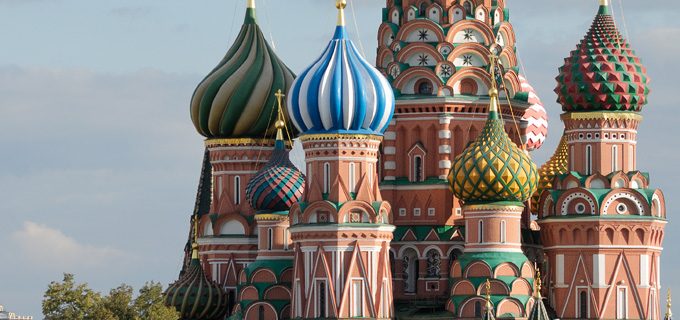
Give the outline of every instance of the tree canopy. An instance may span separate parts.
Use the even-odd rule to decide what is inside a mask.
[[[59,282],[54,281],[49,284],[42,301],[42,311],[46,320],[68,319],[73,320],[177,320],[179,315],[174,308],[165,306],[163,296],[163,288],[160,283],[148,282],[140,289],[135,298],[132,286],[123,284],[109,291],[108,295],[104,295],[89,288],[88,283],[76,283],[74,274],[64,274],[63,281]]]

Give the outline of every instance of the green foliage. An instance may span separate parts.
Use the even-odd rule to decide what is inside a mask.
[[[133,294],[133,287],[123,284],[116,288],[111,290],[108,295],[104,296],[90,289],[86,283],[77,284],[73,274],[64,274],[63,282],[51,282],[46,290],[42,303],[42,310],[46,320],[68,319],[73,320],[177,320],[179,315],[174,308],[164,306],[163,289],[160,283],[151,282],[147,283],[140,289],[137,298]]]

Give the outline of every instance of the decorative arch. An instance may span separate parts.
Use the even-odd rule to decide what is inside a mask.
[[[404,25],[399,31],[396,36],[399,41],[410,42],[443,42],[446,38],[443,29],[433,21],[425,19],[421,19],[412,21]]]
[[[318,201],[313,203],[303,211],[301,222],[304,223],[317,223],[319,220],[320,222],[318,212],[328,212],[328,221],[331,222],[338,221],[337,219],[338,213],[336,207],[331,203],[327,201]]]
[[[487,91],[491,87],[490,76],[484,69],[480,68],[473,67],[469,67],[458,71],[447,81],[447,86],[454,88],[454,94],[461,94],[460,89],[460,85],[462,80],[466,78],[470,78],[475,80],[478,86],[478,93]]]
[[[380,223],[376,219],[376,214],[375,210],[371,205],[364,201],[348,201],[342,205],[338,212],[338,223],[349,223],[355,221],[357,217],[352,216],[356,210],[361,210],[361,216],[357,218],[359,218],[362,223]]]
[[[399,249],[397,257],[399,259],[403,258],[405,250],[411,249],[415,251],[417,257],[422,257],[417,247],[413,245],[405,245],[400,248]]]
[[[490,286],[490,293],[493,295],[509,295],[510,291],[506,284],[503,281],[495,279],[488,279]],[[478,286],[476,294],[480,296],[486,295],[486,288],[485,281]]]
[[[548,190],[544,190],[541,195],[540,198],[539,202],[540,204],[538,209],[540,214],[540,218],[544,218],[549,216],[551,212],[554,212],[554,202],[553,197],[550,191]]]
[[[389,64],[395,61],[393,53],[390,49],[385,47],[382,47],[378,49],[377,58],[378,64],[379,62],[379,67],[382,68],[387,69],[389,66]]]
[[[253,272],[251,276],[251,281],[249,282],[256,283],[277,283],[277,279],[275,274],[269,269],[264,268],[260,268]]]
[[[244,301],[245,300],[258,300],[259,298],[259,294],[257,288],[251,285],[250,285],[243,288],[241,289],[240,296],[240,300]]]
[[[219,230],[218,235],[244,235],[248,236],[252,235],[252,231],[248,222],[243,216],[236,214],[228,214],[220,216],[214,224],[215,226],[214,230]]]
[[[609,213],[610,206],[616,203],[621,204],[617,200],[621,199],[625,199],[630,202],[625,204],[627,207],[629,203],[634,205],[637,211],[638,212],[633,212],[637,215],[648,215],[648,205],[643,196],[636,191],[628,189],[626,190],[614,190],[606,195],[602,202],[601,214],[604,215],[610,214]],[[623,214],[620,211],[619,214]]]
[[[436,3],[432,3],[427,9],[426,15],[428,19],[429,19],[433,21],[437,24],[441,24],[443,17],[443,9],[440,5]]]
[[[560,207],[560,214],[565,215],[575,213],[577,213],[575,207],[572,207],[573,201],[582,202],[586,210],[579,214],[587,214],[588,210],[590,210],[590,215],[593,215],[597,213],[597,203],[595,198],[590,192],[582,188],[578,188],[573,190],[566,192],[558,199],[557,203],[561,204]]]
[[[379,47],[383,49],[383,46],[388,47],[397,39],[396,36],[398,32],[398,27],[395,23],[385,22],[379,27],[378,33]]]
[[[490,266],[486,262],[478,260],[469,264],[465,269],[465,278],[476,277],[492,277],[492,272]]]
[[[630,180],[628,176],[624,173],[622,171],[618,171],[612,175],[610,179],[610,182],[611,188],[615,189],[624,188],[628,188],[630,184]]]
[[[511,314],[517,317],[524,317],[524,309],[522,303],[515,298],[507,297],[498,303],[498,306],[496,310],[497,314]]]
[[[604,176],[598,173],[595,173],[595,174],[587,178],[584,184],[586,188],[593,189],[602,189],[609,188],[610,186],[609,179],[608,179]]]
[[[510,295],[526,295],[530,296],[532,293],[532,287],[530,283],[524,278],[517,278],[512,282]]]
[[[462,5],[458,4],[453,6],[449,9],[448,15],[449,21],[450,24],[454,24],[462,20],[464,20],[466,15],[465,10]]]
[[[471,43],[469,44],[459,45],[448,55],[447,60],[451,62],[455,65],[461,67],[483,67],[489,65],[490,62],[489,59],[490,52],[487,48],[477,43]],[[466,60],[468,56],[473,57],[472,61],[468,64],[466,64]]]
[[[250,305],[246,310],[244,314],[244,319],[248,320],[267,319],[277,319],[279,318],[275,308],[271,304],[267,302],[257,302]],[[260,312],[263,312],[264,314],[260,316]]]
[[[504,20],[498,28],[498,32],[497,30],[496,34],[501,36],[502,37],[504,42],[503,47],[507,47],[514,48],[514,47],[516,43],[516,36],[514,32],[514,30],[512,26],[509,22],[505,21]]]
[[[660,218],[664,218],[666,217],[665,206],[665,201],[664,196],[661,190],[656,190],[653,195],[652,198],[651,207],[651,211],[650,211],[653,217],[654,216]]]
[[[476,302],[480,302],[484,307],[486,304],[486,300],[480,297],[470,297],[462,302],[460,307],[459,309],[458,316],[464,318],[475,318],[475,308],[474,306]]]
[[[496,39],[488,26],[482,22],[477,20],[466,20],[459,23],[449,30],[446,36],[446,41],[452,43],[466,43],[464,42],[458,42],[455,40],[460,40],[463,34],[458,34],[466,29],[470,29],[477,32],[482,38],[484,46],[489,46]],[[457,38],[456,36],[460,36]]]
[[[494,278],[498,278],[500,276],[509,276],[518,277],[519,275],[519,271],[515,265],[508,262],[499,265],[495,268],[494,273]]]
[[[423,67],[414,67],[406,70],[400,74],[394,82],[394,87],[398,89],[401,93],[406,94],[415,94],[414,88],[417,81],[423,78],[429,79],[434,86],[434,92],[438,92],[443,85],[442,81],[434,73],[431,69]]]
[[[476,294],[476,290],[474,286],[469,280],[465,279],[462,279],[457,282],[456,282],[451,291],[451,295],[466,295],[471,296]]]
[[[407,64],[413,67],[423,67],[434,66],[443,61],[445,61],[441,53],[431,46],[423,43],[410,43],[396,54],[396,61]],[[425,56],[428,59],[424,59]]]
[[[274,300],[290,300],[291,298],[291,293],[289,289],[284,286],[280,285],[275,285],[265,290],[264,295],[264,299],[269,301]]]

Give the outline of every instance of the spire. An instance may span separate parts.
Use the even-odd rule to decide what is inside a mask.
[[[277,115],[277,119],[275,123],[275,128],[277,129],[276,138],[277,142],[282,141],[283,141],[283,130],[285,127],[285,122],[283,116],[283,112],[282,101],[285,96],[285,94],[283,94],[281,89],[279,89],[275,95],[277,99],[278,106]]]
[[[489,113],[488,118],[491,119],[499,119],[499,114],[498,116],[499,108],[499,103],[498,96],[499,94],[496,83],[496,70],[497,56],[491,53],[490,58],[490,64],[491,80],[491,87],[489,91],[490,101]]]
[[[598,14],[609,15],[610,15],[610,0],[599,0],[600,4],[599,10]]]
[[[246,10],[246,14],[244,24],[255,24],[257,23],[256,14],[256,7],[255,0],[247,0]]]
[[[493,313],[493,307],[491,301],[491,294],[490,296],[491,287],[489,279],[487,279],[486,282],[485,286],[486,292],[486,297],[485,295],[486,302],[484,314],[482,319],[485,320],[495,320],[495,317]]]
[[[542,299],[540,290],[541,292],[542,283],[540,269],[536,268],[536,271],[534,287],[534,298],[538,299]]]
[[[672,301],[671,293],[671,289],[669,288],[667,292],[667,297],[666,304],[667,302],[667,307],[664,320],[672,320],[671,299]]]
[[[336,0],[336,7],[338,10],[338,18],[337,25],[340,26],[345,26],[345,18],[344,9],[345,9],[347,5],[347,1],[345,0]]]

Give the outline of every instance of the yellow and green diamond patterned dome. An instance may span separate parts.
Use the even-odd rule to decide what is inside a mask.
[[[530,156],[516,146],[507,135],[498,111],[498,92],[495,88],[490,90],[491,102],[489,116],[482,132],[462,153],[455,158],[448,179],[454,195],[466,203],[480,203],[506,201],[519,202],[525,202],[536,192],[538,181],[537,169]]]

